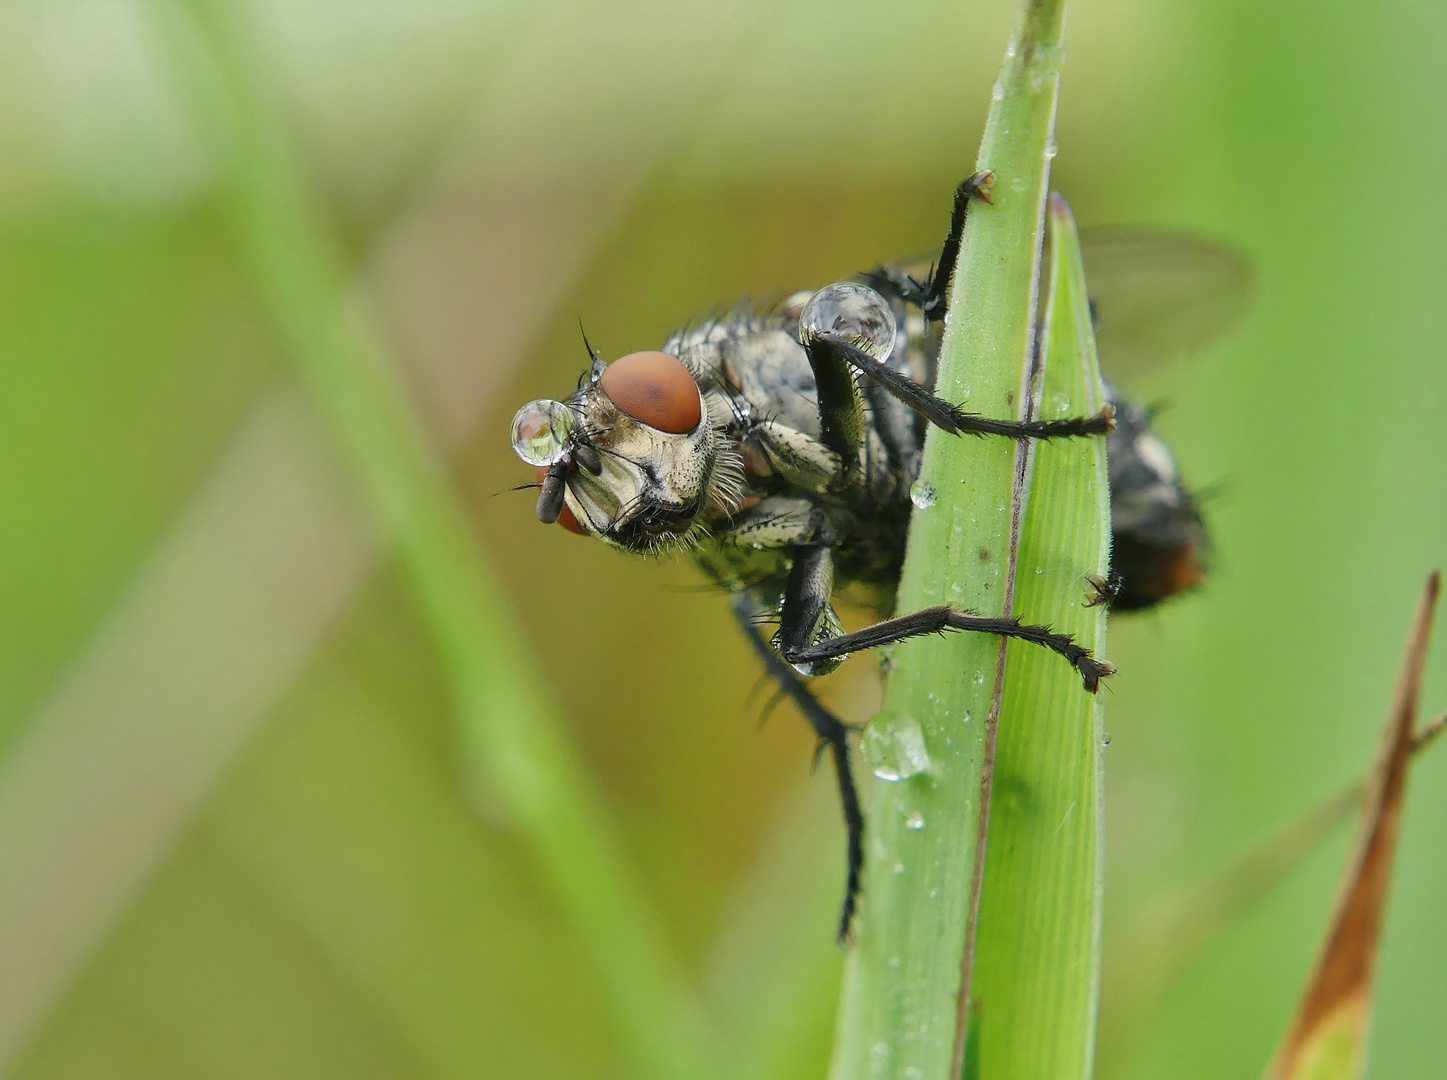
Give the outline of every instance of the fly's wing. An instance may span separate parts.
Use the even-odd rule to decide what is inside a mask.
[[[1082,243],[1087,283],[1097,316],[1097,339],[1102,365],[1110,378],[1130,377],[1167,360],[1199,351],[1233,333],[1248,309],[1254,289],[1251,267],[1240,254],[1218,243],[1187,234],[1115,228],[1083,229]],[[931,257],[900,262],[890,270],[920,281],[927,281],[934,268]]]
[[[1231,334],[1244,318],[1254,290],[1252,270],[1241,255],[1219,244],[1189,235],[1118,229],[1092,229],[1081,233],[1087,285],[1095,308],[1098,346],[1102,365],[1112,378],[1130,377],[1168,359],[1194,353]]]

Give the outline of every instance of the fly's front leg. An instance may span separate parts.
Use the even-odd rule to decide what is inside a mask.
[[[1065,658],[1080,675],[1086,690],[1093,693],[1099,689],[1099,680],[1115,673],[1115,666],[1093,657],[1089,650],[1075,643],[1070,635],[1057,633],[1047,626],[1024,624],[1014,617],[990,617],[947,605],[939,605],[884,621],[858,631],[808,645],[784,656],[794,663],[806,663],[843,657],[853,652],[889,644],[925,634],[956,630],[982,632],[1026,641],[1048,648]]]
[[[797,673],[781,659],[757,631],[755,621],[760,612],[746,594],[740,593],[734,604],[735,614],[756,655],[784,692],[792,699],[816,734],[821,752],[827,748],[831,756],[847,830],[847,867],[846,890],[839,917],[837,936],[841,944],[848,940],[859,891],[863,860],[864,820],[849,758],[847,726],[820,703]]]

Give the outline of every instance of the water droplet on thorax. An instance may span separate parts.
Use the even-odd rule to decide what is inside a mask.
[[[918,509],[926,509],[936,504],[938,500],[938,492],[932,484],[922,478],[912,484],[910,490],[910,498],[913,505]]]
[[[861,749],[875,776],[889,782],[895,782],[915,776],[929,769],[931,762],[920,726],[912,717],[886,710],[877,714],[866,724],[861,740]]]

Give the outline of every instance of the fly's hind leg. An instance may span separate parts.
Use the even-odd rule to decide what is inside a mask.
[[[970,201],[978,199],[987,203],[993,202],[990,195],[996,176],[989,171],[974,173],[959,184],[954,195],[949,229],[938,260],[926,280],[920,281],[893,268],[882,268],[866,276],[876,287],[920,308],[928,321],[942,321],[948,312],[949,290],[959,251]]]
[[[864,819],[850,764],[846,725],[820,703],[797,673],[779,657],[759,633],[755,625],[758,610],[746,594],[740,594],[734,604],[734,612],[751,646],[768,673],[795,704],[813,729],[818,739],[819,754],[827,750],[832,758],[847,830],[847,869],[846,890],[839,917],[837,936],[841,943],[848,941],[858,896],[863,862]]]
[[[794,663],[814,663],[926,634],[953,631],[983,632],[1030,642],[1047,648],[1062,656],[1080,675],[1086,690],[1092,693],[1098,691],[1100,679],[1116,673],[1113,665],[1095,658],[1089,650],[1077,644],[1070,635],[1057,633],[1047,626],[1025,624],[1013,617],[990,617],[947,605],[939,605],[884,621],[850,634],[845,634],[790,651],[781,648],[785,660]]]

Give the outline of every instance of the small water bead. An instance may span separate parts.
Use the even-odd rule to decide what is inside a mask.
[[[929,769],[932,763],[925,745],[923,734],[918,722],[909,716],[886,710],[877,714],[867,723],[861,738],[861,749],[875,776],[888,782],[897,782],[917,775]]]
[[[905,869],[905,867],[902,861],[896,861],[892,867],[892,873],[897,876],[902,875]]]
[[[925,821],[922,814],[917,811],[908,816],[905,820],[905,827],[911,830],[916,831],[922,830],[925,826]]]
[[[511,428],[511,443],[515,451],[524,462],[536,466],[551,466],[561,458],[567,449],[566,438],[578,419],[572,409],[562,402],[546,399],[537,399],[526,404],[514,415]]]
[[[934,506],[938,500],[938,493],[936,488],[926,480],[919,479],[912,484],[910,490],[910,500],[916,508],[922,510]]]
[[[840,282],[816,291],[805,306],[800,316],[799,341],[807,346],[816,336],[823,334],[838,335],[880,363],[887,360],[895,346],[896,324],[892,310],[881,295],[867,286],[852,282]]]

